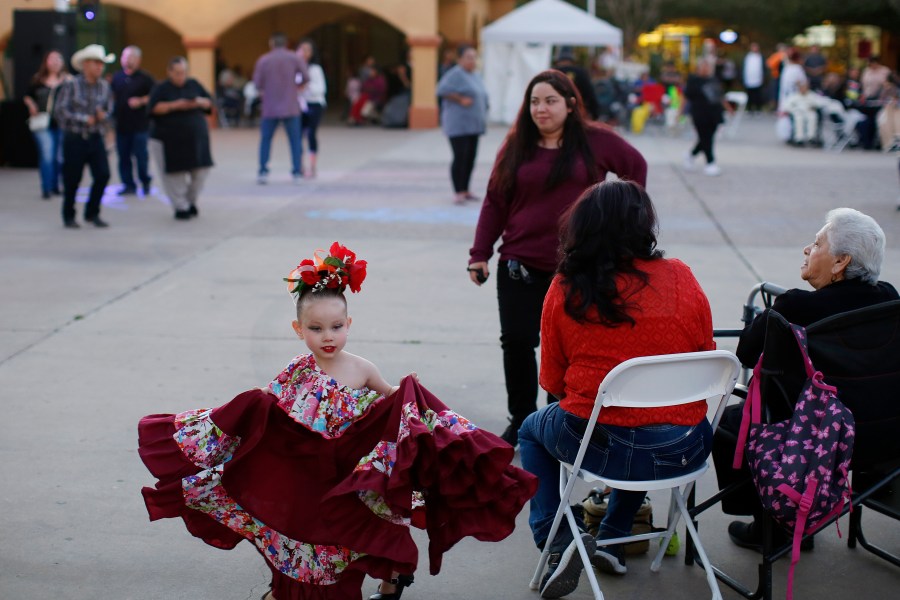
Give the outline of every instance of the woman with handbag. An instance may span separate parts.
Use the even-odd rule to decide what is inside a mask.
[[[38,71],[34,76],[24,99],[29,111],[29,127],[32,131],[39,154],[39,163],[42,198],[48,200],[52,194],[60,194],[61,159],[60,146],[61,132],[52,116],[52,107],[56,91],[59,85],[71,77],[65,70],[65,62],[61,52],[52,49],[45,56]]]

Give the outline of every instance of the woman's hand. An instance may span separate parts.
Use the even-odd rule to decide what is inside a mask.
[[[489,275],[488,263],[483,261],[482,261],[469,264],[467,270],[471,279],[476,285],[480,286],[488,279]]]

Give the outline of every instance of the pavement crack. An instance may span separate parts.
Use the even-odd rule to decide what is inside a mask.
[[[726,246],[733,252],[738,259],[756,279],[758,281],[764,281],[763,277],[755,268],[748,258],[741,252],[722,224],[716,217],[710,207],[687,178],[681,168],[672,163],[673,170],[690,194],[697,202],[707,217],[713,224],[719,233]]]

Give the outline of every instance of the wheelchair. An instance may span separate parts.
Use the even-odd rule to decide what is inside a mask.
[[[900,440],[896,434],[900,421],[900,370],[896,367],[900,353],[900,299],[832,316],[807,326],[810,355],[817,369],[823,372],[826,382],[836,386],[843,403],[854,413],[857,423],[857,439],[850,471],[853,491],[851,502],[842,512],[805,539],[821,531],[842,516],[851,512],[847,547],[858,546],[899,567],[900,558],[869,542],[862,531],[863,507],[900,521]],[[795,346],[781,343],[792,333],[778,313],[770,313],[766,334],[761,391],[768,419],[773,422],[788,418],[806,377]],[[762,519],[762,555],[755,589],[739,581],[717,566],[712,567],[716,578],[745,598],[771,600],[773,596],[772,581],[774,562],[791,553],[791,543],[776,548],[773,541],[776,524],[765,514]],[[786,289],[764,281],[753,288],[743,308],[742,322],[748,324],[765,309],[771,308],[773,301]],[[688,499],[689,512],[696,525],[696,517],[712,507],[741,492],[746,493],[752,485],[745,467],[743,476],[699,504],[694,494]],[[689,537],[686,544],[685,565],[700,563]],[[717,329],[713,334],[719,338],[740,337],[741,330]],[[865,440],[888,440],[888,453]],[[746,385],[736,387],[733,395],[746,398]],[[750,371],[745,369],[741,379],[745,385]],[[771,323],[781,320],[781,330]],[[791,348],[796,355],[788,354],[785,348]]]

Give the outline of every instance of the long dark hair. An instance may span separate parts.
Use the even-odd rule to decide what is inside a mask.
[[[63,66],[59,76],[62,76],[65,71],[65,58],[62,53],[62,52],[56,49],[49,49],[44,55],[38,70],[32,77],[32,84],[37,85],[41,84],[49,74],[48,61],[50,55],[54,53],[59,54],[63,61]]]
[[[625,323],[636,324],[629,311],[635,307],[617,290],[616,280],[618,275],[629,274],[636,277],[638,288],[631,287],[628,292],[635,291],[648,284],[648,274],[634,266],[634,259],[652,260],[662,258],[663,252],[656,248],[658,227],[655,209],[651,200],[642,186],[631,181],[618,180],[599,183],[588,188],[563,217],[558,273],[562,274],[565,291],[565,313],[578,322],[593,322],[612,327]],[[597,317],[588,316],[592,307],[596,307]]]
[[[538,74],[529,82],[515,123],[507,135],[493,172],[494,186],[508,199],[514,195],[518,167],[535,155],[541,135],[531,116],[530,107],[532,90],[538,83],[546,83],[553,87],[565,100],[571,110],[564,125],[560,150],[544,188],[549,191],[571,176],[574,166],[580,158],[593,181],[600,175],[588,141],[587,130],[595,125],[588,125],[583,102],[577,89],[567,75],[551,68]]]

